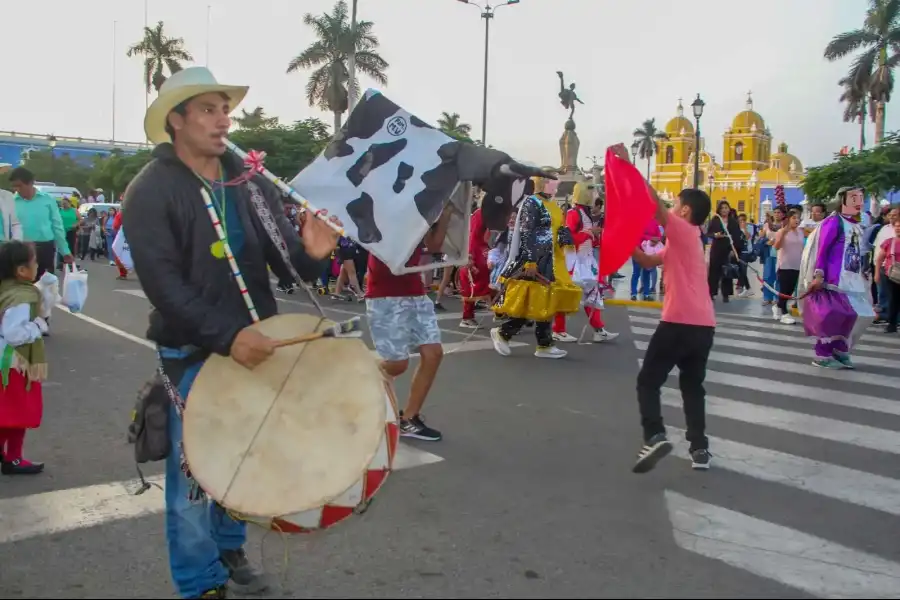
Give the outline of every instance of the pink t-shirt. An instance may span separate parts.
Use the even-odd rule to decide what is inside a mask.
[[[665,230],[667,243],[659,256],[663,259],[664,267],[665,292],[661,321],[691,325],[715,327],[716,323],[714,310],[709,290],[706,262],[699,227],[693,225],[670,210]]]

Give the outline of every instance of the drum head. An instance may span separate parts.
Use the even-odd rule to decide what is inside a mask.
[[[183,423],[185,455],[195,480],[208,495],[223,506],[242,515],[272,518],[317,508],[341,494],[358,481],[375,454],[385,430],[386,409],[384,381],[377,359],[362,340],[329,338],[277,349],[274,355],[251,372],[228,357],[211,355],[200,371],[186,401]],[[290,338],[326,328],[331,324],[311,315],[285,314],[267,319],[252,326],[273,339]]]

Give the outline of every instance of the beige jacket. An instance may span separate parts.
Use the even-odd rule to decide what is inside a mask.
[[[16,213],[14,195],[6,190],[0,190],[0,218],[2,218],[2,227],[0,227],[0,242],[12,240],[23,240],[23,234],[22,227],[17,217]]]

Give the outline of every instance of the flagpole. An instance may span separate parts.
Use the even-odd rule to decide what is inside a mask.
[[[207,11],[206,34],[206,67],[209,68],[210,58],[210,34],[211,12],[211,5],[207,5]]]
[[[149,25],[148,10],[149,0],[144,0],[144,28],[145,32]],[[145,88],[145,113],[149,106],[149,95]]]
[[[116,52],[117,50],[117,21],[114,21],[113,32],[113,46],[112,50],[113,66],[112,93],[112,140],[115,141],[116,137],[116,86],[117,72],[116,68],[117,62]]]

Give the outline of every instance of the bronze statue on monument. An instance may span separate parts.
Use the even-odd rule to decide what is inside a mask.
[[[578,153],[580,142],[575,131],[576,127],[574,121],[575,103],[585,104],[574,91],[576,86],[573,82],[566,88],[563,71],[556,71],[560,81],[560,91],[558,95],[562,106],[569,110],[569,115],[564,127],[564,133],[560,139],[561,173],[571,178],[578,170]]]
[[[565,85],[564,75],[562,71],[557,71],[557,74],[560,80],[560,91],[558,95],[563,107],[570,110],[569,119],[567,120],[574,123],[575,101],[583,105],[585,104],[577,95],[575,91],[576,84],[572,82],[567,89]]]

